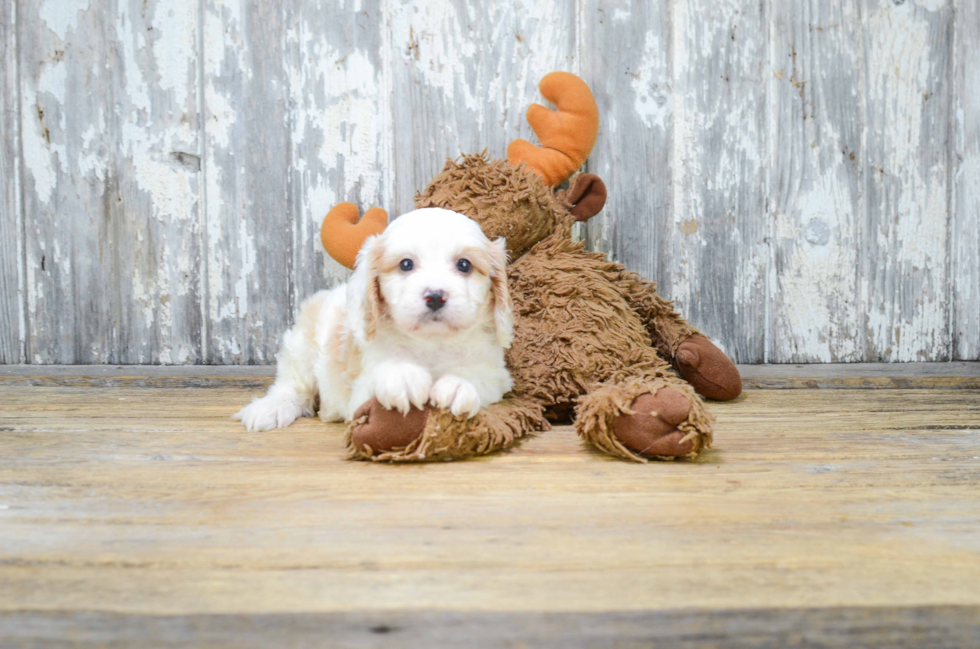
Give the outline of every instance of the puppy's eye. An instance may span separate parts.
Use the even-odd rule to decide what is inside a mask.
[[[408,272],[414,269],[414,262],[409,259],[403,259],[399,265],[400,270],[404,272]]]
[[[457,270],[464,274],[468,274],[472,269],[472,265],[470,261],[464,258],[457,261]]]

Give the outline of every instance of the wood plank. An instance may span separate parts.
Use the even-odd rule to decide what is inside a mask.
[[[97,362],[110,356],[113,324],[111,255],[102,254],[108,239],[108,210],[105,202],[113,196],[115,142],[108,136],[112,82],[105,69],[110,47],[100,20],[108,8],[106,2],[99,1],[61,6],[52,2],[20,3],[18,16],[23,170],[25,226],[28,345],[26,356],[33,363]]]
[[[337,202],[352,201],[364,210],[376,205],[390,210],[393,192],[393,162],[391,154],[390,93],[386,70],[388,52],[385,48],[387,23],[380,3],[341,2],[318,0],[294,0],[284,5],[287,11],[286,72],[289,85],[289,114],[290,136],[288,190],[288,209],[294,224],[294,248],[291,264],[293,276],[293,313],[301,301],[318,290],[330,288],[345,280],[350,273],[326,254],[319,238],[320,225],[327,211]]]
[[[275,366],[207,366],[215,371],[192,372],[188,374],[147,374],[136,371],[128,371],[93,374],[80,374],[72,372],[57,374],[35,371],[31,371],[20,374],[0,374],[0,386],[72,387],[137,388],[219,388],[232,387],[258,389],[266,388],[271,385],[274,379]],[[248,371],[242,373],[221,371],[227,369],[243,369]],[[50,366],[25,366],[34,369],[42,369]],[[200,366],[173,366],[179,368],[196,368]],[[269,370],[265,372],[254,371],[260,369]]]
[[[950,358],[948,269],[949,223],[947,146],[949,142],[952,7],[949,3],[924,1],[897,3],[887,0],[867,0],[862,5],[868,93],[865,103],[865,193],[867,204],[861,290],[863,294],[868,361],[890,361],[945,360]]]
[[[108,224],[104,245],[112,264],[110,281],[113,305],[112,354],[101,362],[182,364],[201,362],[202,330],[201,289],[203,259],[202,231],[200,111],[199,0],[129,0],[111,9],[116,35],[109,40],[109,66],[115,119],[110,121],[109,140],[115,149],[115,168],[108,179],[104,202]]]
[[[960,0],[955,3],[956,18],[954,26],[955,38],[953,56],[953,135],[952,148],[953,174],[951,244],[951,330],[952,358],[960,360],[980,360],[980,255],[980,68],[975,59],[980,50],[980,4],[970,0]]]
[[[597,142],[588,161],[587,170],[600,176],[609,188],[609,198],[602,212],[587,223],[585,241],[590,249],[602,252],[631,269],[660,284],[660,293],[669,297],[672,293],[674,263],[670,253],[672,218],[671,136],[673,125],[669,8],[668,3],[640,3],[587,0],[582,8],[580,57],[583,77],[593,90],[600,110],[601,122]]]
[[[594,89],[604,115],[599,140],[589,165],[610,183],[609,207],[584,229],[587,243],[661,283],[661,291],[740,362],[980,359],[980,82],[970,57],[979,46],[977,4],[963,0],[762,3],[694,0],[646,5],[589,1],[490,5],[472,0],[371,2],[299,0],[260,6],[237,0],[122,0],[2,2],[0,6],[0,143],[0,363],[272,363],[279,338],[302,298],[347,276],[320,248],[316,232],[325,209],[342,199],[402,212],[448,156],[484,149],[501,157],[510,138],[532,136],[522,115],[542,75],[555,68],[579,72]]]
[[[739,369],[745,389],[937,389],[980,389],[980,363],[974,362],[892,364],[871,363],[788,365],[740,365]],[[57,366],[9,365],[0,367],[0,386],[127,388],[238,388],[262,389],[272,383],[275,372],[275,366]]]
[[[674,96],[673,171],[673,239],[671,260],[674,270],[671,295],[682,314],[712,337],[736,363],[756,363],[765,360],[765,323],[767,294],[768,234],[765,177],[767,160],[766,89],[769,78],[766,4],[745,0],[686,0],[672,3],[671,25]]]
[[[556,70],[572,71],[575,59],[575,3],[556,0],[528,3],[485,3],[472,0],[396,0],[391,6],[389,50],[391,54],[392,114],[391,135],[393,139],[394,183],[393,216],[413,208],[413,194],[424,188],[448,158],[454,158],[461,153],[477,153],[486,148],[492,158],[505,158],[507,144],[514,138],[534,138],[523,116],[529,104],[542,101],[536,86],[546,73]]]
[[[861,240],[863,152],[861,142],[864,125],[861,111],[864,96],[862,31],[858,9],[853,3],[834,0],[800,0],[790,3],[774,3],[772,7],[770,52],[769,199],[773,237],[773,284],[770,289],[770,331],[768,356],[769,362],[851,362],[863,360],[865,351],[858,291]]]
[[[0,5],[0,364],[24,362],[24,347],[25,343],[23,243],[24,227],[20,185],[20,148],[17,25],[17,3],[13,0],[1,0]]]
[[[90,3],[28,3],[21,7],[21,86],[24,139],[28,321],[31,328],[28,358],[33,362],[193,362],[200,359],[199,242],[197,4],[134,0],[117,7],[96,0]]]
[[[213,366],[196,366],[186,365],[164,366],[138,365],[91,365],[87,366],[69,365],[28,365],[8,365],[0,367],[0,377],[15,376],[48,376],[56,378],[77,376],[98,378],[103,377],[133,376],[171,378],[188,378],[210,376],[245,377],[262,377],[273,376],[276,370],[276,366],[239,366],[235,365]],[[972,364],[961,363],[949,365],[962,365],[967,366]]]
[[[746,365],[738,366],[746,389],[966,389],[974,390],[980,388],[980,362],[951,362],[947,363],[916,363],[894,364],[871,363],[790,365]]]
[[[210,363],[272,363],[280,335],[293,322],[292,276],[295,220],[289,202],[290,131],[288,121],[291,84],[286,71],[286,12],[279,3],[252,3],[241,0],[205,0],[204,23],[205,156],[207,244],[207,324],[205,360]]]
[[[232,444],[242,439],[241,425],[230,418],[236,401],[260,395],[261,391],[226,388],[217,390],[148,390],[141,388],[54,388],[10,387],[0,410],[10,450],[27,451],[21,448],[37,442],[38,453],[45,446],[59,458],[71,461],[98,460],[98,453],[123,448],[146,447],[147,458],[161,451],[167,443],[180,442],[180,447],[206,450],[211,443]],[[924,434],[938,435],[937,444],[946,430],[975,430],[980,406],[976,401],[976,390],[950,390],[904,390],[827,392],[807,390],[784,394],[777,390],[754,391],[747,405],[744,399],[729,404],[711,403],[721,413],[731,412],[740,416],[723,420],[723,430],[750,430],[771,415],[788,418],[786,427],[803,425],[799,434],[816,437],[834,433],[842,428],[874,433],[884,431],[919,430]],[[312,434],[269,457],[267,444],[241,446],[239,459],[254,455],[276,461],[303,459],[326,437],[339,443],[343,425],[320,426],[313,418],[303,421]],[[905,447],[883,448],[873,435],[849,443],[855,458],[877,449],[881,459],[908,456]],[[59,450],[61,434],[83,432],[94,433],[69,455]],[[559,434],[546,448],[574,455],[580,447],[574,435]],[[837,398],[858,408],[872,409],[886,421],[870,420],[867,411],[830,411],[828,404]],[[145,433],[165,429],[175,434],[163,441]],[[825,421],[810,424],[804,420],[823,412]],[[811,451],[801,449],[794,458],[812,456]],[[21,453],[18,462],[32,462],[30,454]],[[38,444],[37,436],[22,434],[34,431],[45,433]],[[923,415],[932,411],[928,424],[922,424]],[[182,410],[174,410],[174,399],[180,400]],[[203,427],[210,432],[206,437],[199,434]],[[752,442],[767,443],[762,437]],[[95,433],[114,433],[104,437]],[[49,463],[55,458],[43,457]]]
[[[283,431],[250,435],[228,416],[255,391],[28,388],[7,388],[0,418],[5,453],[0,458],[0,514],[5,532],[0,547],[0,628],[27,631],[10,620],[13,613],[71,628],[89,615],[116,615],[145,630],[152,616],[198,616],[207,626],[223,616],[353,613],[362,617],[427,610],[465,620],[482,613],[618,615],[623,612],[740,611],[739,617],[772,616],[777,608],[854,610],[840,624],[860,628],[864,610],[980,608],[980,539],[976,534],[980,505],[980,391],[754,391],[731,403],[708,405],[717,420],[716,446],[697,461],[640,466],[610,459],[586,449],[568,426],[537,436],[505,454],[469,462],[394,467],[342,461],[340,427],[306,419]],[[962,629],[964,617],[952,616],[954,629]]]
[[[443,646],[466,647],[557,646],[573,648],[662,644],[680,648],[734,646],[779,649],[803,642],[810,646],[849,646],[902,648],[971,646],[977,642],[980,607],[804,608],[589,612],[500,612],[460,614],[426,610],[367,613],[283,613],[252,615],[190,615],[158,616],[100,612],[39,612],[0,614],[0,635],[15,645],[57,644],[69,637],[73,646],[184,646],[191,644],[237,648],[320,645],[326,637],[334,648]]]

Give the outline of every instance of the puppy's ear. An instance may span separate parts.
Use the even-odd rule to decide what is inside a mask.
[[[381,261],[384,254],[383,234],[369,237],[360,248],[356,259],[354,272],[347,286],[347,302],[348,308],[346,320],[347,327],[353,334],[356,341],[363,346],[375,337],[378,324],[383,312],[384,300],[381,291],[379,276]]]
[[[489,244],[490,261],[491,269],[490,276],[492,285],[494,326],[498,340],[504,348],[510,348],[513,336],[513,327],[512,306],[510,298],[507,277],[507,251],[505,238],[499,238]]]

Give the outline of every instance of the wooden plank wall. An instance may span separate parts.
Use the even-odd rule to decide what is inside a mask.
[[[17,363],[23,360],[25,324],[23,320],[23,212],[21,208],[20,175],[19,165],[21,161],[18,122],[18,81],[16,15],[16,0],[0,0],[0,94],[0,363]]]
[[[687,316],[741,363],[980,360],[980,65],[979,0],[677,0],[545,0],[533,3],[468,0],[287,0],[279,3],[238,0],[0,0],[0,188],[0,363],[269,363],[298,303],[313,292],[344,280],[347,272],[323,254],[318,238],[318,223],[329,206],[344,199],[401,213],[448,156],[484,149],[499,157],[511,138],[532,136],[522,116],[543,74],[558,68],[582,74],[594,91],[604,117],[598,142],[586,167],[606,179],[612,193],[605,212],[577,230],[587,243],[656,280]]]

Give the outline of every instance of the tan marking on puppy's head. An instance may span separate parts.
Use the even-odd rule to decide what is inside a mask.
[[[512,317],[512,304],[510,299],[506,268],[507,264],[507,251],[505,238],[499,238],[489,243],[487,247],[477,246],[470,246],[463,249],[460,253],[459,257],[468,259],[473,265],[474,269],[490,278],[492,295],[491,307],[493,314],[495,330],[499,342],[505,348],[509,348],[512,341],[513,322]]]
[[[364,318],[365,338],[368,342],[375,337],[380,319],[383,317],[385,302],[381,291],[380,276],[382,272],[387,272],[382,268],[385,257],[384,241],[380,236],[371,249],[368,258],[369,267],[368,272],[368,283],[366,288]]]
[[[354,271],[347,286],[348,310],[346,317],[347,326],[356,340],[362,343],[370,342],[376,335],[379,323],[385,315],[386,304],[381,291],[379,275],[384,254],[384,244],[383,235],[375,235],[367,239],[358,254]]]

